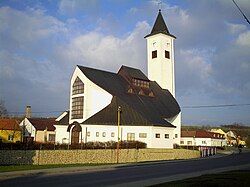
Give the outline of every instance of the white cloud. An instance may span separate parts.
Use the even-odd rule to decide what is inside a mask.
[[[247,29],[246,25],[240,24],[227,23],[230,33],[235,34],[237,34]]]
[[[245,32],[240,34],[237,39],[236,41],[236,45],[237,44],[241,46],[250,47],[250,30],[249,30]]]
[[[112,35],[105,35],[99,32],[95,31],[90,32],[77,37],[73,39],[67,47],[63,54],[65,58],[74,63],[81,64],[108,70],[117,71],[119,67],[123,64],[136,67],[146,66],[146,63],[144,64],[146,57],[144,49],[145,43],[143,36],[145,35],[145,31],[149,31],[149,25],[145,22],[139,22],[136,26],[136,28],[124,38],[116,37]],[[63,50],[61,47],[57,50]]]

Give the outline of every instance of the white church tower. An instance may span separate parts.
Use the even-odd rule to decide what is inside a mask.
[[[174,62],[174,39],[176,38],[174,35],[170,34],[162,16],[161,11],[160,9],[159,12],[151,33],[145,37],[147,40],[147,45],[148,67],[148,78],[153,81],[156,81],[161,87],[161,88],[169,90],[171,94],[175,97],[175,93]]]
[[[170,33],[164,20],[160,9],[153,27],[151,33],[145,37],[147,41],[147,47],[148,69],[148,78],[152,81],[156,81],[160,85],[162,89],[167,89],[175,98],[175,84],[174,51],[174,40],[176,37]],[[181,127],[181,112],[178,115],[171,119],[166,119],[171,123],[176,126],[174,131],[175,135],[175,143],[180,145]]]

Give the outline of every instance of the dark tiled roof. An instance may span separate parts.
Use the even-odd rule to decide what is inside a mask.
[[[69,111],[64,111],[68,113],[63,117],[63,118],[58,121],[57,120],[55,124],[58,125],[68,125],[69,123]]]
[[[33,126],[34,126],[36,130],[45,130],[47,128],[48,131],[54,131],[55,129],[54,125],[56,122],[55,123],[55,118],[28,118],[28,119]]]
[[[14,130],[21,131],[21,129],[19,125],[19,123],[20,121],[15,119],[11,119],[3,118],[5,119],[0,119],[0,130]]]
[[[226,138],[222,135],[218,133],[211,132],[202,130],[194,131],[190,131],[184,130],[182,131],[181,132],[181,137],[188,137],[203,138],[208,138],[219,139],[223,139]]]
[[[128,75],[133,78],[138,79],[149,81],[149,80],[141,70],[126,66],[123,65],[118,72],[118,74],[122,71],[128,72],[127,73]]]
[[[123,112],[124,118],[124,126],[127,122],[132,125],[136,123],[139,124],[139,123],[151,125],[166,126],[171,126],[165,119],[171,118],[175,116],[180,112],[180,108],[177,102],[170,92],[163,90],[155,81],[150,81],[149,89],[154,93],[154,97],[152,97],[136,94],[131,94],[127,92],[130,85],[130,83],[124,78],[121,75],[109,72],[94,69],[81,66],[77,66],[85,75],[88,78],[93,82],[108,92],[113,95],[113,99],[110,105],[90,118],[85,121],[85,123],[89,122],[94,123],[99,123],[101,118],[106,118],[102,123],[114,123],[116,120],[116,112],[118,105],[122,105],[122,111],[127,112],[126,115]],[[108,112],[109,110],[112,111],[112,115]],[[107,117],[106,113],[109,114]]]
[[[170,34],[166,24],[165,23],[165,22],[161,13],[161,11],[160,9],[156,20],[152,29],[151,33],[149,35],[145,36],[145,38],[159,33],[165,34],[170,36],[176,38],[174,35]]]

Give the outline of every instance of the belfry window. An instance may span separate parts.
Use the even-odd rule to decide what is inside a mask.
[[[169,51],[165,51],[165,58],[166,58],[170,59],[170,55]]]
[[[72,96],[73,95],[84,93],[84,84],[80,79],[78,76],[73,84],[72,90],[73,88],[72,92]]]
[[[76,98],[72,98],[72,106],[71,115],[72,119],[82,119],[83,117],[83,111],[84,101],[84,97],[74,97]]]
[[[157,50],[153,51],[152,52],[152,59],[155,58],[157,58]]]

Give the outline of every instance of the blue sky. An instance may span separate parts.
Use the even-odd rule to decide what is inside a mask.
[[[1,0],[0,6],[0,99],[4,100],[7,108],[10,113],[16,112],[23,113],[26,105],[31,105],[35,116],[55,116],[60,113],[53,111],[62,111],[68,109],[69,103],[69,83],[73,70],[77,64],[116,72],[122,64],[138,68],[146,73],[146,42],[144,38],[150,31],[158,13],[158,1],[110,0],[63,0],[59,1],[49,0],[45,1],[33,0]],[[177,100],[182,108],[183,124],[217,125],[237,122],[250,124],[250,106],[225,107],[217,108],[185,108],[185,106],[204,105],[237,104],[250,104],[250,27],[230,0],[203,0],[171,1],[162,1],[161,9],[165,20],[171,33],[178,37],[175,42],[176,83]],[[246,0],[235,0],[249,19],[250,16],[250,2]]]

